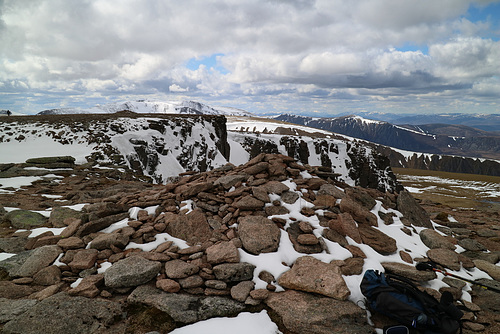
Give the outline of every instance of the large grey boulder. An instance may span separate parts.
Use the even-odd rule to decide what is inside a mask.
[[[26,261],[34,251],[35,250],[27,250],[29,251],[24,251],[17,254],[0,262],[0,276],[5,275],[5,274],[11,277],[15,277],[16,274],[18,270]]]
[[[33,251],[22,265],[14,272],[14,276],[25,277],[30,277],[32,276],[42,269],[52,264],[58,256],[62,253],[62,249],[58,246],[54,245],[49,245],[47,246],[43,246],[38,248]]]
[[[191,295],[170,293],[165,292],[148,285],[138,286],[127,298],[128,303],[136,303],[143,304],[154,307],[168,314],[177,322],[187,324],[215,317],[222,317],[233,316],[240,312],[245,308],[244,304],[238,302],[229,298],[217,297],[200,297]]]
[[[74,334],[101,333],[114,324],[123,315],[122,306],[118,303],[101,299],[91,299],[83,297],[71,297],[62,292],[45,299],[5,324],[2,333],[7,334],[33,334],[38,333],[51,334],[70,333]]]
[[[105,285],[112,288],[131,287],[137,286],[148,282],[157,276],[161,269],[161,263],[156,261],[151,261],[139,256],[131,256],[114,263],[111,267],[107,269],[104,275]]]

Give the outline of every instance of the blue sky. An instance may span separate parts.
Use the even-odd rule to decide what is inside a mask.
[[[500,1],[478,0],[242,0],[187,0],[183,1],[163,0],[91,0],[87,1],[43,0],[0,0],[0,108],[31,114],[47,109],[62,107],[91,107],[97,104],[139,99],[162,100],[195,100],[209,104],[237,107],[256,113],[291,113],[324,116],[364,111],[399,113],[500,113]]]

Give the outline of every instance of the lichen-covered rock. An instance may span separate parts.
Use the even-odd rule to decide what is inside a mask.
[[[25,312],[35,305],[39,301],[31,299],[25,299],[11,300],[13,299],[0,298],[0,323],[5,323],[13,319],[17,316]]]
[[[74,210],[70,208],[66,207],[56,207],[52,209],[48,222],[51,226],[59,228],[60,227],[66,227],[65,220],[69,218],[80,219],[82,216],[82,212]]]
[[[214,274],[217,279],[226,282],[239,282],[253,279],[253,275],[255,267],[254,265],[244,262],[238,263],[226,263],[215,266],[213,269]]]
[[[151,261],[139,256],[132,256],[117,262],[107,269],[104,276],[105,284],[108,287],[116,288],[137,286],[148,282],[157,276],[161,269],[161,262]]]
[[[48,218],[39,213],[28,210],[13,210],[6,214],[4,218],[13,228],[22,229],[30,229],[42,226],[47,224]]]

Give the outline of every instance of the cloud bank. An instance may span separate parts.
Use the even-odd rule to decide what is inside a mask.
[[[10,109],[31,113],[52,107],[84,105],[139,98],[162,99],[191,99],[243,108],[255,112],[287,112],[326,115],[363,110],[385,112],[500,112],[500,44],[499,40],[500,2],[481,0],[366,0],[352,1],[330,0],[191,0],[179,1],[99,0],[77,1],[55,0],[0,0],[0,109]]]

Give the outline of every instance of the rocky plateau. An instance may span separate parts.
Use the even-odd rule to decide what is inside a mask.
[[[427,213],[407,191],[400,188],[387,190],[349,185],[321,168],[301,163],[286,155],[261,153],[242,165],[227,164],[209,171],[183,173],[166,184],[153,184],[132,173],[118,168],[101,168],[94,164],[76,165],[69,156],[3,166],[3,173],[18,175],[25,173],[47,173],[46,178],[20,190],[0,194],[0,215],[1,225],[0,252],[16,254],[0,262],[0,320],[2,333],[167,333],[179,327],[214,317],[234,316],[241,312],[257,312],[265,308],[282,333],[369,333],[390,323],[389,319],[373,314],[369,320],[363,304],[353,299],[356,291],[346,283],[369,267],[367,252],[374,252],[382,258],[381,265],[385,271],[398,273],[415,280],[437,298],[444,291],[451,291],[464,313],[464,333],[497,333],[500,325],[500,300],[494,291],[473,287],[469,289],[462,281],[445,277],[441,289],[429,289],[427,282],[436,278],[434,272],[422,272],[415,269],[416,262],[431,259],[447,270],[481,270],[492,278],[482,280],[485,285],[499,287],[500,227],[496,216],[488,215],[472,220],[426,202]],[[244,260],[255,256],[274,253],[287,242],[298,255],[295,261],[281,263],[283,274],[277,275]],[[419,256],[382,231],[384,226],[395,226],[407,236],[416,238],[428,248],[423,257]],[[332,250],[351,254],[342,260],[322,261],[317,256],[332,254]],[[41,227],[52,228],[33,237],[30,232]],[[29,164],[39,164],[36,170],[24,169]],[[292,207],[300,207],[300,212],[290,212]]]

